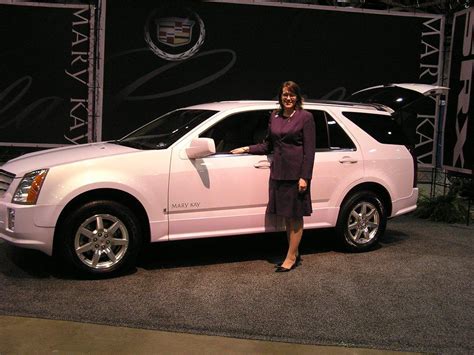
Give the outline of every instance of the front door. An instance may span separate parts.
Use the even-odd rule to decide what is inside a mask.
[[[251,145],[263,141],[267,128],[270,111],[241,112],[224,118],[211,128],[201,132],[200,137],[213,138],[216,146],[216,154],[200,159],[189,159],[183,151],[189,145],[189,141],[183,142],[173,150],[170,169],[169,202],[168,210],[170,239],[181,239],[274,231],[276,227],[276,219],[265,213],[268,200],[268,186],[270,161],[271,157],[245,154],[237,155],[230,154],[230,150],[238,147]]]

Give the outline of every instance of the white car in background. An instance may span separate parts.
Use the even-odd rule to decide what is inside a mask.
[[[269,170],[272,156],[232,155],[230,149],[260,142],[264,139],[270,113],[278,107],[275,101],[230,101],[204,104],[176,110],[162,116],[119,140],[53,149],[21,156],[4,164],[0,171],[0,238],[17,246],[39,250],[49,255],[55,255],[81,273],[98,276],[112,275],[133,265],[140,249],[150,242],[279,231],[284,229],[284,223],[274,216],[265,213],[268,196]],[[354,94],[350,100],[364,102],[306,102],[303,107],[314,115],[316,126],[316,155],[311,188],[313,215],[305,218],[305,229],[334,227],[345,246],[352,250],[363,251],[373,246],[384,232],[387,219],[413,211],[416,207],[418,192],[416,185],[416,160],[410,151],[406,135],[399,124],[398,110],[420,97],[445,93],[448,88],[414,84],[394,84],[367,89]]]

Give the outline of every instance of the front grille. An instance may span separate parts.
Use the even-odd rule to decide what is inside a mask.
[[[4,197],[3,196],[8,189],[10,185],[15,177],[15,175],[4,170],[1,170],[0,168],[0,197]]]

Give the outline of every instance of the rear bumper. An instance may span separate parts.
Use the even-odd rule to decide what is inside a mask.
[[[417,208],[418,192],[419,194],[418,188],[413,188],[411,195],[405,198],[394,201],[392,201],[392,213],[390,217],[394,217],[399,216],[413,211]]]

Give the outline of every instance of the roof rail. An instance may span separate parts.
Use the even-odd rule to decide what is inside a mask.
[[[345,101],[325,100],[324,100],[307,99],[303,101],[306,103],[326,104],[330,105],[349,106],[353,107],[354,106],[363,106],[370,107],[374,108],[379,111],[390,112],[390,108],[384,105],[375,103],[362,103]]]

